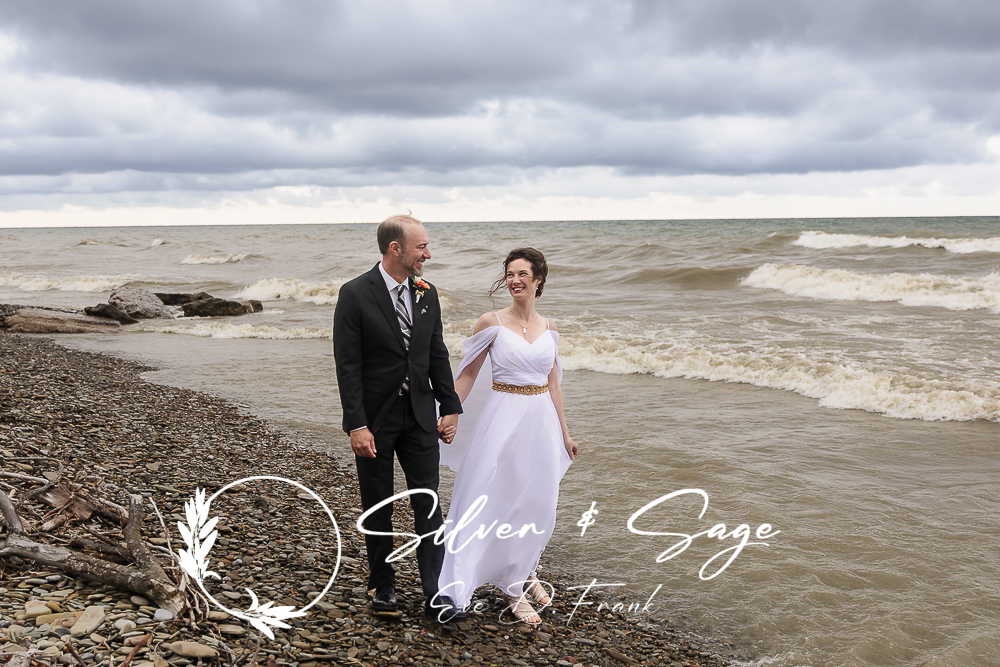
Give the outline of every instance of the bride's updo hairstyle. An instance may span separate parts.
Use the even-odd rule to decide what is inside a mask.
[[[510,251],[503,263],[503,275],[492,286],[489,292],[490,297],[506,285],[506,273],[510,263],[515,260],[522,259],[528,261],[532,268],[532,280],[538,278],[542,279],[535,290],[535,298],[539,298],[542,294],[548,271],[547,264],[543,254],[534,248],[524,247]]]

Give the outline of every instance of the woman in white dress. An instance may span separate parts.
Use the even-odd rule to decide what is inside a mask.
[[[542,621],[530,603],[548,605],[551,601],[546,588],[535,576],[538,560],[554,529],[559,483],[579,449],[569,435],[564,416],[557,347],[558,333],[554,323],[535,312],[535,300],[541,295],[548,270],[543,254],[531,248],[511,250],[504,262],[504,277],[493,286],[491,295],[505,285],[512,299],[510,306],[481,316],[471,337],[464,342],[465,356],[458,370],[455,385],[464,408],[455,434],[445,433],[441,449],[442,462],[457,472],[446,528],[448,537],[439,583],[442,594],[452,596],[459,608],[467,607],[476,588],[487,583],[499,586],[516,618],[534,626]],[[463,516],[475,515],[466,525],[455,531]]]

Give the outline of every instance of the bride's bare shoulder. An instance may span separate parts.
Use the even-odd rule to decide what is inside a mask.
[[[546,318],[547,320],[547,326],[550,330],[558,332],[558,328],[556,324],[555,320],[550,319]]]
[[[478,320],[474,329],[474,333],[478,333],[492,326],[498,326],[497,314],[493,312],[489,312],[483,314]]]

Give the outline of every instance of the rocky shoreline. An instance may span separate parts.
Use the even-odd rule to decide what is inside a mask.
[[[199,393],[145,382],[139,374],[150,369],[131,361],[65,348],[46,338],[0,333],[0,470],[37,477],[50,473],[41,462],[14,462],[15,457],[50,457],[63,463],[62,483],[126,507],[130,494],[143,494],[164,519],[148,511],[141,529],[169,573],[180,573],[167,554],[182,545],[176,523],[186,521],[184,505],[200,487],[212,493],[241,478],[271,476],[298,481],[325,501],[338,527],[310,494],[279,480],[248,481],[220,496],[211,509],[220,516],[219,537],[210,554],[210,568],[222,578],[205,583],[209,594],[234,609],[248,609],[254,598],[300,609],[320,597],[304,617],[288,619],[290,629],[274,629],[275,640],[264,638],[248,624],[215,608],[202,615],[165,619],[149,599],[99,583],[80,580],[15,557],[0,557],[0,664],[39,665],[250,665],[309,667],[324,665],[617,665],[714,666],[731,664],[736,656],[724,643],[711,648],[666,621],[635,621],[613,611],[572,606],[576,598],[565,588],[578,584],[555,563],[542,561],[557,593],[538,630],[511,623],[495,594],[483,588],[468,622],[444,628],[424,616],[412,557],[397,563],[402,620],[385,622],[368,614],[363,540],[353,524],[360,512],[352,461],[278,431],[222,400]],[[114,542],[113,528],[93,517],[40,541],[65,544],[73,533]],[[48,509],[28,499],[18,510],[30,529],[44,522]],[[32,487],[9,477],[0,480],[15,502]],[[411,525],[408,506],[397,503],[398,531]]]

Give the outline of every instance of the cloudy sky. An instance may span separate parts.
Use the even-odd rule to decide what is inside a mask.
[[[407,208],[426,221],[924,215],[1000,215],[1000,4],[996,0],[818,1],[769,0],[497,1],[176,0],[169,2],[48,2],[3,0],[0,11],[0,226],[38,225],[373,221]]]

